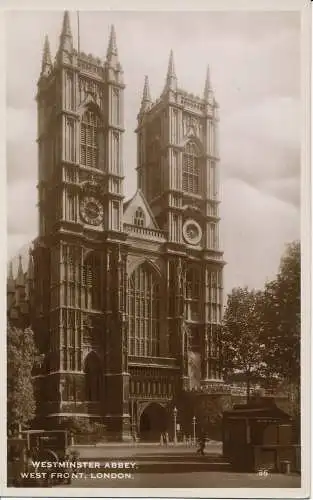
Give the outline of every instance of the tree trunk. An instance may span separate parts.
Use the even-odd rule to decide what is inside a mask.
[[[247,404],[248,402],[249,404],[250,398],[251,387],[250,384],[250,374],[247,374],[246,389]]]

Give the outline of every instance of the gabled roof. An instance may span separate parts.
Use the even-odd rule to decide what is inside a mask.
[[[138,188],[133,197],[126,201],[123,206],[123,222],[132,224],[134,213],[139,206],[144,211],[146,218],[146,227],[149,227],[153,229],[159,230],[159,228],[152,211],[142,191]]]
[[[257,418],[276,419],[283,420],[287,420],[291,419],[290,415],[277,406],[273,401],[272,404],[255,404],[235,405],[233,410],[227,411],[223,414],[229,418],[236,417],[246,417],[251,419]]]

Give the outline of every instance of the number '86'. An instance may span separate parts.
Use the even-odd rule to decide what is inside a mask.
[[[258,471],[258,475],[264,477],[268,476],[268,470],[264,469],[259,469]]]

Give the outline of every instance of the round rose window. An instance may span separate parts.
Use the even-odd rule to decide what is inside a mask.
[[[183,235],[186,242],[190,244],[195,245],[199,244],[200,241],[202,237],[202,233],[200,225],[195,221],[191,220],[187,220],[189,221],[186,221],[183,227]]]

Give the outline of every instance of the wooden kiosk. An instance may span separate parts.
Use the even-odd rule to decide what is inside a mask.
[[[282,472],[288,473],[300,469],[297,460],[299,448],[293,442],[292,418],[275,405],[274,401],[267,401],[235,406],[233,410],[224,412],[223,417],[223,455],[231,464],[234,470],[257,472],[263,471]]]

